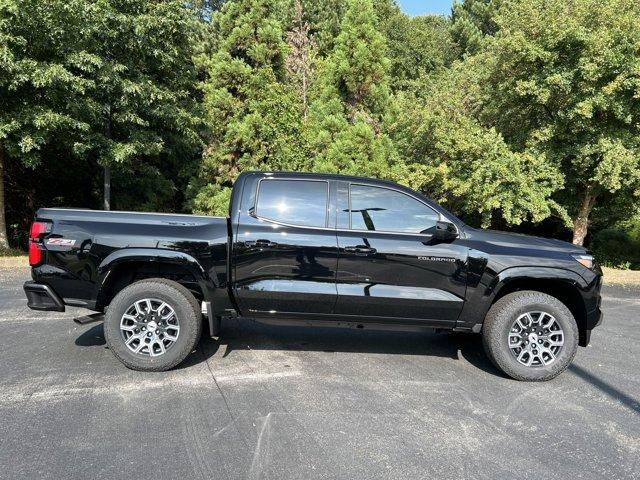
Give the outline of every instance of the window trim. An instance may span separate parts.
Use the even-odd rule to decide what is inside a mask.
[[[328,227],[329,217],[330,195],[330,184],[328,180],[324,179],[298,178],[277,178],[263,177],[258,180],[258,182],[253,210],[253,216],[257,219],[284,226],[300,228],[323,229],[331,229]],[[323,226],[308,225],[288,223],[283,221],[267,217],[260,216],[258,210],[258,204],[260,196],[260,189],[263,181],[271,182],[284,181],[307,182],[325,183],[326,185],[325,217]]]
[[[434,212],[438,219],[437,221],[441,221],[444,219],[455,226],[457,231],[459,231],[457,225],[456,225],[435,209],[420,199],[415,196],[397,189],[395,188],[385,186],[354,182],[349,182],[348,195],[349,223],[349,231],[360,232],[379,233],[408,235],[417,236],[415,235],[432,236],[432,234],[427,234],[419,232],[407,232],[388,230],[379,230],[357,229],[353,228],[352,223],[352,198],[351,191],[353,185],[357,186],[387,190],[404,195],[416,201]]]

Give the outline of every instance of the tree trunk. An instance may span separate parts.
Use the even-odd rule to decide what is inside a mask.
[[[4,152],[1,145],[0,147],[0,248],[8,249],[9,248],[7,231],[6,227],[5,206],[4,183]]]
[[[106,165],[104,168],[104,180],[103,185],[104,189],[103,196],[103,210],[109,211],[111,207],[111,165]],[[105,106],[105,112],[106,116],[105,123],[104,134],[107,139],[111,140],[112,136],[112,108],[110,103]]]
[[[308,113],[307,87],[307,77],[305,72],[303,71],[302,75],[302,79],[303,101],[303,116],[305,120],[306,120]]]
[[[584,195],[576,216],[574,219],[573,238],[573,244],[582,246],[588,230],[589,216],[595,203],[596,197],[595,189],[593,184],[589,184],[584,191]]]
[[[111,198],[111,168],[108,166],[104,166],[104,197],[103,206],[104,210],[110,210]]]

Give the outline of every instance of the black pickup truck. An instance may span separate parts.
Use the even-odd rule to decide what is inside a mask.
[[[128,367],[141,370],[166,370],[182,362],[198,343],[204,322],[213,336],[218,336],[223,318],[241,316],[272,324],[399,330],[415,332],[434,329],[481,333],[487,354],[499,369],[518,380],[549,380],[564,370],[572,360],[579,345],[587,346],[592,329],[601,322],[600,293],[602,272],[583,248],[561,241],[471,228],[442,207],[408,188],[386,181],[338,175],[254,172],[241,174],[234,186],[228,217],[219,217],[43,208],[38,210],[30,234],[29,254],[33,280],[24,285],[30,309],[64,311],[66,304],[104,313],[104,333],[111,351]]]

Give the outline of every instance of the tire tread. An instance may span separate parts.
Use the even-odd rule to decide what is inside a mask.
[[[135,282],[123,289],[116,295],[107,309],[105,317],[105,336],[107,344],[114,355],[128,368],[141,371],[164,371],[173,368],[179,364],[190,354],[197,344],[200,338],[202,329],[201,310],[197,300],[187,288],[174,281],[163,278],[150,278]],[[178,295],[187,302],[193,313],[192,319],[183,319],[180,333],[188,329],[186,333],[191,339],[182,345],[177,356],[169,361],[163,361],[166,354],[156,358],[155,363],[141,362],[132,361],[130,357],[121,353],[118,345],[114,345],[114,341],[121,341],[120,337],[113,339],[109,333],[111,328],[107,328],[107,322],[117,322],[119,328],[120,319],[108,314],[118,309],[119,303],[135,289],[148,289],[152,291],[157,291],[167,287],[173,290],[169,295]],[[171,350],[178,347],[177,343]]]
[[[571,363],[577,351],[578,339],[578,330],[574,317],[565,304],[553,296],[537,291],[518,291],[506,295],[493,304],[486,316],[482,331],[482,339],[484,348],[489,358],[496,367],[512,378],[522,381],[545,381],[553,379],[565,370]],[[504,344],[503,331],[506,322],[512,322],[514,313],[527,306],[540,304],[549,306],[561,314],[567,321],[568,325],[563,326],[565,341],[564,347],[569,353],[568,357],[563,358],[561,362],[557,360],[548,367],[540,367],[536,368],[514,365],[507,356],[513,355]],[[560,321],[557,316],[555,320]]]

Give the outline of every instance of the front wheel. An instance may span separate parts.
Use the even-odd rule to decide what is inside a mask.
[[[545,381],[554,378],[566,369],[573,359],[577,350],[579,334],[575,319],[566,306],[555,297],[537,291],[520,291],[506,295],[495,303],[488,312],[482,330],[484,347],[489,357],[498,368],[514,379],[526,381]]]
[[[106,342],[113,353],[123,364],[131,369],[149,371],[165,371],[181,363],[195,347],[201,335],[202,323],[197,301],[190,291],[178,283],[164,279],[156,278],[136,282],[120,291],[111,302],[105,315],[104,328]]]

